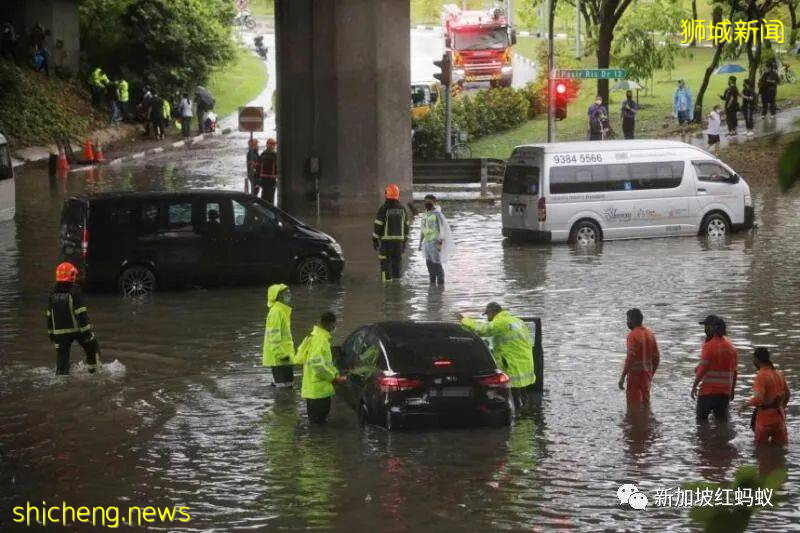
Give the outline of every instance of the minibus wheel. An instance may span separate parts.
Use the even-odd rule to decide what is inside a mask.
[[[591,246],[599,243],[602,239],[600,228],[596,223],[590,220],[582,220],[575,224],[572,230],[570,241],[574,244],[582,246]]]
[[[716,239],[726,237],[730,232],[730,225],[726,217],[720,213],[710,213],[704,220],[701,233],[707,237]]]

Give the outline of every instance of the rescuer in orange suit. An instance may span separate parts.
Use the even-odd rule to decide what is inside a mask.
[[[697,399],[696,412],[697,422],[702,423],[707,422],[709,414],[713,411],[716,421],[727,421],[729,403],[734,397],[738,371],[738,352],[726,337],[726,326],[724,320],[714,315],[708,315],[700,324],[705,326],[706,340],[703,346],[701,358],[695,372],[695,377],[690,396]]]
[[[627,311],[627,326],[631,330],[627,337],[627,353],[623,370],[618,385],[621,390],[625,389],[625,380],[627,375],[627,384],[626,397],[628,406],[647,406],[650,402],[650,388],[653,376],[657,370],[660,360],[660,354],[655,337],[651,330],[643,325],[643,314],[637,307]]]
[[[753,361],[758,371],[753,384],[753,396],[741,405],[740,410],[755,407],[750,427],[755,431],[755,444],[773,443],[783,445],[788,445],[788,435],[786,421],[786,409],[790,396],[789,388],[784,374],[776,369],[770,359],[770,353],[766,347],[759,347],[754,350]]]

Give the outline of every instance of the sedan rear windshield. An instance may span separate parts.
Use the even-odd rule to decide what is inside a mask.
[[[496,369],[496,365],[486,345],[480,340],[468,335],[452,335],[432,338],[428,336],[413,338],[393,340],[386,346],[390,366],[393,371],[404,374],[425,374],[445,372],[467,373],[473,375],[479,375],[489,373]],[[452,364],[445,364],[447,360]],[[439,365],[434,363],[438,361]]]

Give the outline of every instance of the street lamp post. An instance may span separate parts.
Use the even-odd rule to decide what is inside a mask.
[[[576,59],[580,59],[582,56],[582,45],[581,38],[582,40],[581,15],[581,0],[576,0]]]

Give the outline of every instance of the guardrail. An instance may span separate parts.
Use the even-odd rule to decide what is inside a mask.
[[[481,183],[481,195],[486,195],[489,183],[502,183],[506,162],[500,159],[478,158],[473,159],[435,160],[413,161],[413,181],[414,185],[429,184],[460,184]]]

